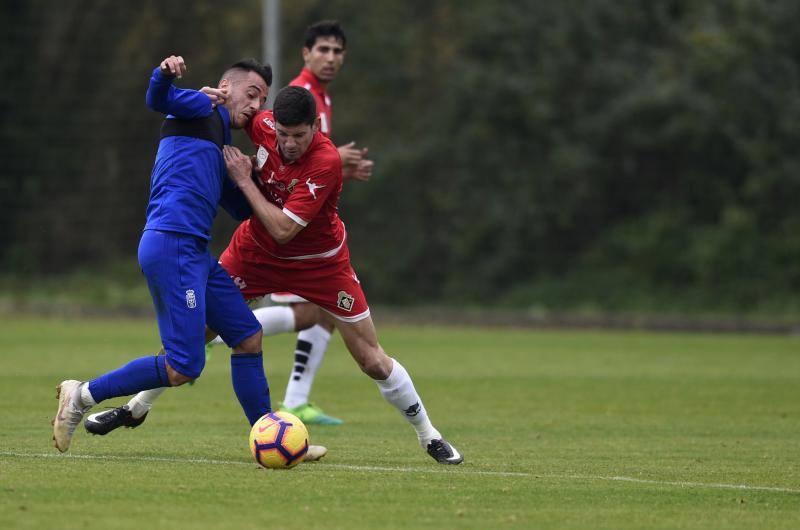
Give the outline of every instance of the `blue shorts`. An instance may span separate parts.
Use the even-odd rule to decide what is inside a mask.
[[[144,230],[139,246],[139,264],[146,278],[154,303],[161,340],[166,353],[167,362],[175,370],[184,376],[195,378],[199,376],[205,364],[205,331],[206,325],[218,333],[227,345],[233,347],[260,331],[261,327],[228,274],[207,250],[207,242],[201,238],[185,234],[155,230]]]

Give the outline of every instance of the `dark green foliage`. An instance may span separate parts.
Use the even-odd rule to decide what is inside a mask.
[[[594,0],[559,2],[372,2],[308,0],[283,4],[283,83],[301,67],[300,48],[304,26],[321,18],[340,18],[348,35],[348,58],[332,88],[336,143],[354,140],[369,147],[377,168],[371,184],[346,184],[341,207],[357,269],[372,301],[395,303],[513,304],[527,307],[787,312],[800,308],[800,159],[794,146],[800,134],[800,35],[795,29],[800,7],[795,1],[668,1],[650,2]],[[260,2],[240,1],[221,7],[198,2],[76,3],[42,10],[39,2],[8,4],[1,23],[11,52],[3,54],[4,90],[3,153],[0,263],[6,271],[61,271],[89,263],[135,256],[159,118],[142,104],[148,71],[165,53],[182,52],[191,68],[183,86],[212,85],[225,65],[242,56],[260,55]],[[214,247],[223,248],[233,223],[222,219]]]

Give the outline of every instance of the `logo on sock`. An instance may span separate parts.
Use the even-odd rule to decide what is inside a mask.
[[[194,309],[196,306],[196,299],[194,290],[190,289],[186,291],[186,299],[187,307],[190,309]]]
[[[411,417],[418,415],[421,409],[420,403],[416,401],[416,403],[407,408],[404,412],[406,416],[413,416]]]
[[[338,296],[337,307],[338,307],[347,311],[351,311],[353,307],[354,303],[354,297],[348,293],[344,291],[339,291]]]

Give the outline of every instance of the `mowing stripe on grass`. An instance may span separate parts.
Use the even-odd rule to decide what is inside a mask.
[[[535,479],[612,481],[689,488],[730,489],[737,490],[794,493],[800,493],[800,489],[771,486],[755,486],[742,484],[709,483],[657,480],[618,476],[564,475],[535,475],[531,473],[472,470],[452,467],[439,469],[364,466],[324,463],[319,468],[331,469],[329,468],[361,472],[439,473],[445,473],[461,475],[509,476],[537,478]],[[257,467],[257,464],[249,462],[195,458],[101,455],[86,455],[43,453],[37,454],[33,453],[3,452],[0,456],[22,458],[47,458],[124,461],[162,462],[182,464],[231,465]]]

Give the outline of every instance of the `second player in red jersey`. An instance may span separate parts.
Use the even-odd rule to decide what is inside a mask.
[[[332,103],[326,89],[327,83],[323,81],[313,73],[309,66],[304,66],[298,76],[289,83],[290,86],[300,86],[310,91],[314,97],[320,119],[320,131],[329,138],[332,134]],[[332,53],[333,57],[330,62],[338,61],[336,66],[323,64],[315,69],[322,74],[329,71],[329,82],[336,74],[341,64],[339,56],[343,57],[344,51],[343,47],[336,38],[329,38],[316,45],[316,53],[322,55]],[[307,62],[312,61],[312,48],[307,48],[303,55]]]

